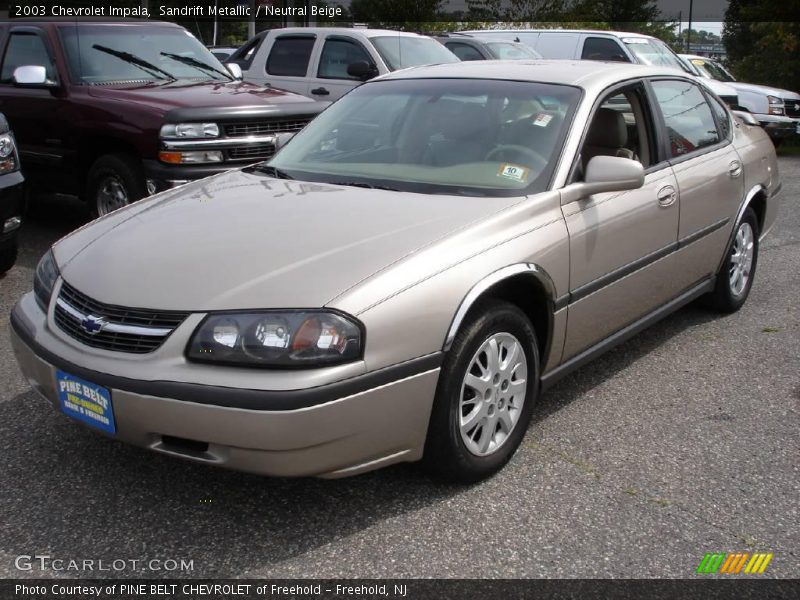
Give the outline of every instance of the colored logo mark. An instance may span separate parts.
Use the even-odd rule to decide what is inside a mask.
[[[719,553],[706,553],[696,571],[699,574],[711,574],[715,573],[726,574],[760,574],[764,573],[769,563],[773,557],[773,553],[755,553],[751,554],[746,552],[732,553]]]

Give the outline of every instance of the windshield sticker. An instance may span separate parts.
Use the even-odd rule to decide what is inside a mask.
[[[510,164],[503,164],[498,172],[498,176],[525,183],[528,179],[529,169],[521,166]]]
[[[542,127],[547,127],[554,115],[543,113],[539,113],[535,118],[533,122],[534,125]]]

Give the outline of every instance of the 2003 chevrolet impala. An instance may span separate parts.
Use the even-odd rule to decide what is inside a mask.
[[[344,476],[418,458],[443,477],[471,482],[493,474],[509,460],[525,435],[533,406],[543,389],[589,359],[701,295],[716,310],[735,312],[745,301],[753,283],[760,240],[774,222],[779,182],[774,147],[761,129],[731,114],[722,102],[689,76],[655,67],[587,62],[466,62],[418,68],[385,76],[364,84],[327,109],[269,161],[185,185],[107,215],[57,242],[38,265],[33,289],[12,310],[13,344],[22,370],[35,389],[69,417],[123,441],[195,461],[276,476]]]

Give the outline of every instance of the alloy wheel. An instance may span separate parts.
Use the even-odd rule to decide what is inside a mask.
[[[98,187],[96,202],[98,216],[103,216],[130,204],[128,193],[122,181],[116,175],[108,175],[101,183]]]
[[[754,253],[754,232],[749,222],[742,222],[737,230],[731,253],[729,273],[729,282],[731,291],[734,296],[740,296],[746,288],[751,275]]]
[[[461,387],[459,406],[459,428],[462,440],[469,452],[478,456],[491,455],[503,446],[519,421],[526,398],[528,369],[526,353],[518,339],[509,333],[496,333],[484,341],[471,360]]]

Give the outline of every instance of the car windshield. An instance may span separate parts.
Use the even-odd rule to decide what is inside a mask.
[[[143,25],[108,25],[62,26],[60,30],[71,73],[75,80],[90,84],[101,84],[130,81],[172,81],[180,79],[231,81],[232,77],[210,51],[184,28]]]
[[[507,60],[530,59],[537,59],[542,57],[539,53],[521,43],[505,42],[487,42],[486,45],[490,50],[493,56],[499,59]]]
[[[696,66],[704,75],[712,79],[724,82],[735,82],[735,78],[722,67],[719,65],[713,62],[700,59],[691,59],[692,64]]]
[[[389,35],[369,38],[387,66],[392,71],[415,66],[460,62],[458,58],[440,43],[430,38],[424,37],[402,36],[394,36]]]
[[[407,79],[371,82],[357,88],[319,115],[270,161],[256,168],[273,175],[318,182],[385,188],[412,192],[455,194],[474,196],[512,196],[538,192],[546,189],[580,93],[577,87],[540,83],[481,79]]]
[[[647,65],[673,67],[685,72],[691,73],[690,68],[685,65],[676,54],[669,49],[664,43],[659,40],[644,38],[623,38],[623,41],[629,49],[637,58],[640,63]]]

